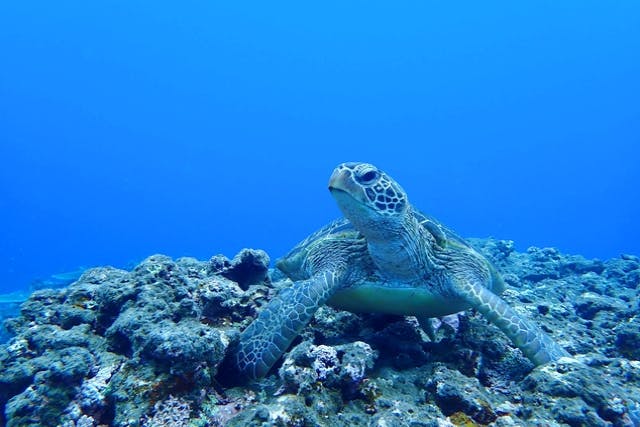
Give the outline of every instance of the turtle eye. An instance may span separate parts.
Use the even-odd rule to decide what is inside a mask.
[[[370,170],[358,176],[358,181],[363,184],[369,184],[373,182],[373,181],[377,179],[378,175],[377,171],[373,170]]]

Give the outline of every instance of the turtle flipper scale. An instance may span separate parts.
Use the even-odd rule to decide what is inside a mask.
[[[262,310],[257,318],[241,333],[236,358],[237,367],[245,375],[250,378],[260,378],[266,375],[273,365],[286,350],[294,339],[309,322],[320,305],[324,304],[332,293],[338,283],[337,276],[329,271],[315,275],[309,279],[297,282],[291,287],[283,290]]]
[[[466,300],[490,321],[501,329],[524,354],[533,363],[537,366],[557,360],[562,357],[570,356],[568,352],[561,347],[554,341],[535,324],[519,315],[503,300],[484,286],[477,285],[470,281],[458,281],[455,286],[457,293]]]

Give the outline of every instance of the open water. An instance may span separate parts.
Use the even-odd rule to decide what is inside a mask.
[[[464,236],[490,236],[515,240],[517,248],[552,245],[565,252],[606,259],[624,253],[640,254],[640,166],[640,4],[636,1],[437,2],[433,1],[212,2],[194,1],[87,2],[6,1],[0,7],[0,294],[25,289],[56,274],[103,264],[125,267],[155,253],[206,259],[219,252],[231,257],[242,247],[262,248],[275,258],[340,213],[325,188],[333,166],[345,161],[368,161],[384,169],[404,186],[414,204]]]

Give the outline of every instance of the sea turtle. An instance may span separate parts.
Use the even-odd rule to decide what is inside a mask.
[[[247,377],[256,378],[264,377],[322,304],[357,313],[381,313],[416,316],[427,333],[432,336],[429,318],[448,315],[473,307],[501,329],[535,365],[541,365],[569,354],[533,323],[518,314],[497,295],[504,290],[504,282],[489,261],[457,235],[432,218],[420,212],[409,203],[406,193],[389,175],[371,164],[363,163],[343,163],[335,169],[329,180],[329,189],[345,218],[336,220],[305,239],[276,264],[293,281],[293,285],[284,289],[268,303],[258,316],[240,335],[236,357],[237,368]]]

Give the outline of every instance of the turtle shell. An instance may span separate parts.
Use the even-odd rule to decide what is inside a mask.
[[[472,247],[465,240],[456,233],[443,225],[435,219],[413,208],[413,213],[423,228],[433,235],[438,245],[442,247],[446,246],[447,242],[451,243],[453,242],[466,247]]]
[[[281,258],[276,261],[276,267],[293,280],[304,279],[304,274],[301,270],[304,261],[307,255],[309,248],[319,241],[329,237],[336,238],[343,236],[347,238],[363,238],[361,234],[354,228],[350,221],[345,218],[341,218],[333,221],[310,235],[294,247],[291,251]]]
[[[288,253],[283,257],[276,261],[276,267],[293,280],[298,280],[304,278],[301,268],[310,247],[318,241],[329,237],[334,238],[338,238],[342,237],[351,239],[358,238],[365,238],[354,227],[350,221],[345,218],[341,218],[331,222],[307,237],[299,243]],[[458,246],[470,247],[466,241],[454,232],[435,219],[419,211],[414,209],[413,213],[425,230],[429,232],[435,239],[438,245],[444,248],[449,243],[454,243]]]

